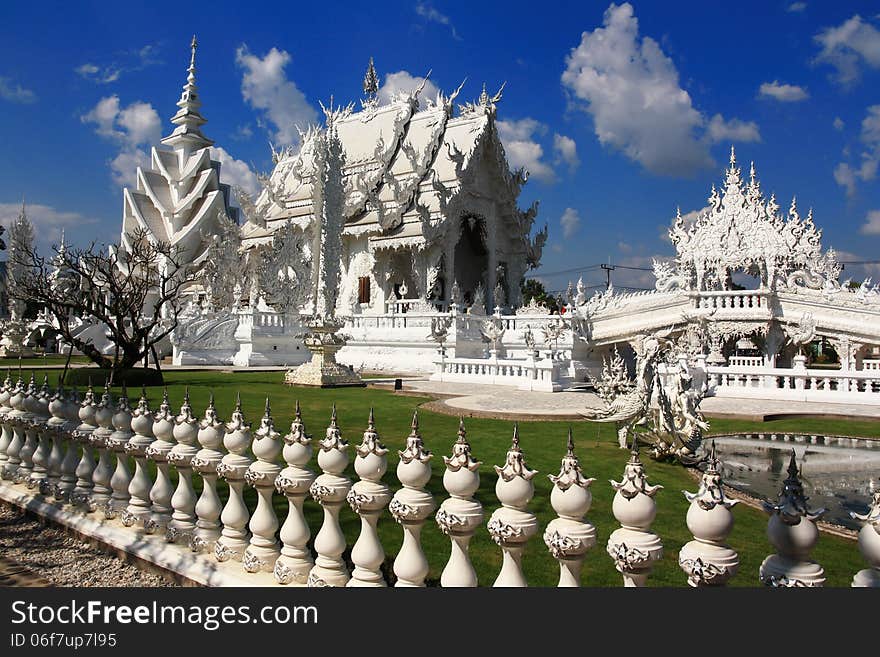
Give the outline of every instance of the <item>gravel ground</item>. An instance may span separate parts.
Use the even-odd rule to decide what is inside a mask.
[[[123,561],[105,553],[54,525],[44,524],[16,508],[0,503],[0,555],[17,563],[56,586],[99,587],[167,587],[176,585],[161,576],[143,571],[134,565]]]

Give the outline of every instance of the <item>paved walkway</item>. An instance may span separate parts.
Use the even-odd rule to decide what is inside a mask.
[[[600,398],[590,391],[559,392],[555,393],[518,391],[514,388],[474,384],[446,383],[404,378],[404,391],[423,394],[439,398],[429,407],[440,412],[481,417],[495,417],[505,419],[583,419],[579,412],[588,408],[601,408],[603,404]],[[770,401],[750,399],[709,397],[703,400],[701,407],[705,415],[720,417],[738,417],[746,419],[768,420],[784,416],[795,417],[799,416],[868,419],[880,420],[880,408],[866,405],[784,401]]]

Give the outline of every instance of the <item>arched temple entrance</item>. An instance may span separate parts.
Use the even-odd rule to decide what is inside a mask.
[[[459,239],[455,246],[454,261],[454,278],[458,283],[463,298],[469,303],[473,301],[473,295],[477,287],[481,282],[485,291],[487,286],[486,275],[489,260],[485,233],[486,229],[485,218],[475,215],[466,215],[461,217]]]

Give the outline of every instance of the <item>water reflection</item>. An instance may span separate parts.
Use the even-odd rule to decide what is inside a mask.
[[[795,451],[806,494],[811,508],[823,507],[828,509],[822,520],[856,529],[861,526],[848,515],[850,511],[865,513],[870,503],[869,485],[870,479],[880,480],[880,441],[819,436],[780,434],[742,434],[715,437],[717,455],[722,460],[722,474],[726,484],[760,498],[775,501],[787,474],[786,470],[793,447]]]

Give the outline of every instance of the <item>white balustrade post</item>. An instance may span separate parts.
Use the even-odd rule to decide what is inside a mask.
[[[560,570],[559,587],[579,587],[583,562],[587,551],[596,544],[596,528],[583,518],[591,506],[592,496],[589,487],[596,479],[583,477],[578,458],[574,455],[574,444],[570,427],[568,435],[567,453],[561,462],[561,468],[558,475],[548,475],[553,485],[550,501],[553,508],[559,516],[548,524],[543,536],[544,541],[552,555],[559,562]]]
[[[199,426],[198,441],[201,447],[192,460],[193,469],[199,472],[202,480],[202,491],[195,507],[197,519],[190,545],[192,552],[213,551],[215,544],[221,533],[220,516],[223,508],[217,490],[217,468],[223,457],[222,447],[225,434],[225,426],[217,415],[213,393],[212,393],[202,421]]]
[[[125,451],[133,457],[135,462],[135,471],[129,486],[128,492],[130,497],[128,506],[122,513],[121,518],[124,525],[130,527],[136,524],[143,526],[149,520],[151,505],[150,494],[153,484],[147,465],[148,458],[146,452],[154,440],[152,431],[153,423],[153,415],[148,402],[145,387],[143,387],[141,396],[135,409],[132,414],[131,427],[133,434],[125,446]]]
[[[502,505],[491,514],[487,528],[494,541],[500,546],[503,554],[502,566],[493,586],[498,587],[526,587],[527,583],[522,570],[521,562],[522,552],[527,542],[538,530],[537,517],[526,508],[535,493],[532,480],[538,471],[530,470],[525,463],[524,455],[519,446],[518,425],[515,423],[511,448],[507,452],[504,466],[493,466],[498,476],[495,488],[496,495]]]
[[[870,568],[859,571],[853,578],[852,587],[863,587],[880,588],[880,489],[872,480],[870,486],[870,492],[872,496],[872,502],[867,513],[863,515],[850,512],[852,517],[863,522],[858,538],[859,549],[863,557],[868,563]]]
[[[825,509],[809,510],[799,473],[793,448],[786,478],[783,483],[783,487],[776,504],[764,503],[764,510],[770,514],[766,536],[778,552],[765,558],[759,569],[759,578],[764,585],[775,587],[822,587],[825,582],[824,569],[809,557],[819,538],[816,522],[824,513]]]
[[[47,466],[47,477],[41,485],[40,492],[45,496],[58,497],[59,486],[61,475],[61,468],[64,457],[64,430],[67,425],[66,411],[67,407],[67,397],[60,382],[56,391],[50,399],[48,409],[50,416],[46,423],[46,431],[49,436],[52,445]],[[0,403],[2,403],[2,393],[0,393]]]
[[[112,417],[112,423],[114,430],[107,439],[108,451],[112,451],[116,458],[116,466],[110,481],[112,492],[110,502],[105,511],[105,518],[115,518],[121,515],[128,507],[130,500],[129,488],[132,478],[126,446],[133,434],[131,428],[132,414],[126,386],[123,384],[121,393],[117,400],[115,411]]]
[[[323,470],[310,487],[310,495],[323,507],[323,522],[314,542],[317,558],[307,577],[308,587],[345,586],[351,577],[341,556],[345,549],[346,543],[338,519],[341,508],[353,483],[342,474],[347,466],[349,459],[347,452],[348,444],[342,437],[337,422],[336,406],[333,404],[330,422],[324,439],[320,441],[321,448],[318,454],[318,465]]]
[[[7,369],[7,374],[5,379],[0,387],[0,477],[5,478],[4,472],[8,461],[7,451],[12,438],[11,426],[8,421],[6,416],[13,410],[9,402],[12,395],[13,385],[9,369]]]
[[[361,519],[361,529],[357,540],[352,549],[351,556],[354,566],[352,577],[346,584],[350,587],[384,587],[386,584],[380,568],[386,556],[377,534],[377,523],[382,511],[391,499],[390,487],[380,480],[387,470],[387,450],[380,440],[379,435],[375,429],[373,409],[371,407],[367,427],[360,445],[356,446],[356,455],[354,468],[360,479],[353,486],[346,498],[351,508]]]
[[[167,461],[175,467],[178,474],[178,483],[171,500],[172,516],[166,529],[165,539],[170,543],[179,542],[190,544],[196,521],[195,507],[197,500],[192,480],[193,470],[192,461],[199,450],[196,446],[199,429],[199,421],[193,416],[187,387],[179,413],[175,419],[172,434],[175,440],[175,444],[168,454]]]
[[[36,394],[32,403],[32,409],[34,416],[31,420],[31,430],[34,434],[37,445],[33,457],[33,471],[27,482],[27,488],[38,488],[42,494],[47,494],[48,474],[48,463],[51,450],[51,439],[46,424],[49,418],[49,404],[51,397],[48,381],[48,375],[46,375],[42,386]]]
[[[174,446],[173,439],[174,417],[170,404],[166,387],[163,392],[163,400],[158,410],[153,413],[152,435],[156,438],[145,450],[147,458],[156,464],[156,478],[150,491],[151,508],[149,516],[144,519],[144,531],[149,534],[157,532],[164,533],[171,519],[172,508],[171,501],[174,490],[169,474],[169,464],[167,458]]]
[[[20,464],[14,479],[15,483],[28,483],[34,468],[33,457],[37,447],[37,434],[32,423],[34,416],[34,404],[37,400],[38,391],[35,382],[34,374],[32,373],[22,399],[22,408],[23,412],[18,418],[19,429],[24,437],[19,454]]]
[[[280,537],[283,544],[280,555],[275,564],[274,575],[278,584],[306,584],[309,572],[315,563],[307,546],[310,536],[310,532],[303,513],[303,504],[308,491],[316,476],[304,466],[310,461],[312,454],[311,435],[307,434],[301,415],[300,405],[297,400],[294,418],[289,433],[284,436],[283,456],[287,465],[276,478],[275,485],[278,492],[284,494],[288,501],[288,514],[280,530]]]
[[[65,419],[65,424],[61,426],[62,435],[66,442],[66,448],[60,468],[60,478],[55,494],[55,499],[62,503],[69,503],[75,487],[77,478],[76,471],[79,461],[79,444],[76,438],[75,430],[79,425],[80,400],[78,391],[75,387],[66,398],[64,404],[63,412]]]
[[[248,524],[250,513],[243,500],[244,477],[252,461],[248,453],[252,439],[251,426],[244,418],[241,408],[240,393],[236,400],[236,406],[225,429],[224,445],[228,452],[217,467],[217,474],[227,482],[229,489],[229,496],[221,514],[222,530],[214,548],[214,556],[220,563],[230,559],[240,562],[249,543]]]
[[[10,437],[6,452],[7,459],[4,465],[3,478],[14,481],[21,463],[20,454],[21,450],[24,445],[24,433],[18,419],[25,413],[23,405],[24,395],[24,385],[20,373],[18,379],[10,393],[8,406],[11,410],[6,413],[4,427],[8,432]]]
[[[616,569],[622,574],[625,587],[639,587],[644,586],[655,562],[663,556],[663,548],[660,538],[649,530],[656,515],[656,504],[653,498],[663,486],[648,484],[643,464],[641,463],[637,446],[637,437],[634,435],[631,456],[625,467],[621,482],[610,482],[616,492],[612,504],[612,512],[622,527],[612,532],[607,545],[607,552],[615,562]]]
[[[256,459],[249,467],[245,475],[246,483],[256,489],[258,497],[256,509],[250,520],[249,526],[251,537],[242,561],[244,569],[249,573],[264,572],[273,573],[276,560],[280,554],[280,545],[276,535],[280,525],[273,504],[274,482],[282,470],[277,461],[282,449],[280,433],[275,430],[268,397],[267,397],[264,415],[259,428],[254,433],[252,450]]]
[[[473,496],[480,486],[479,469],[482,463],[473,459],[471,453],[471,447],[467,439],[463,421],[460,417],[457,439],[452,448],[452,456],[443,458],[446,466],[443,477],[443,484],[450,497],[443,501],[435,516],[435,520],[442,532],[450,537],[451,550],[449,559],[441,574],[440,582],[442,587],[476,587],[478,583],[477,576],[469,556],[469,544],[477,528],[482,524],[484,517],[482,506]]]
[[[70,498],[73,505],[85,511],[90,511],[89,501],[94,484],[92,480],[92,474],[96,466],[94,450],[90,442],[91,434],[96,430],[95,417],[97,409],[93,389],[90,382],[79,409],[78,414],[80,423],[75,430],[75,436],[82,446],[82,455],[75,472],[77,478],[75,486]]]
[[[417,410],[413,415],[410,434],[406,439],[405,451],[399,451],[397,475],[403,487],[395,493],[389,506],[389,511],[403,529],[403,541],[400,551],[394,561],[393,570],[397,578],[396,587],[423,587],[425,578],[429,571],[429,565],[421,545],[421,530],[427,519],[437,506],[432,496],[424,487],[430,480],[432,472],[430,461],[433,457],[430,451],[426,450],[418,428]]]
[[[113,432],[112,419],[114,412],[114,407],[111,397],[108,378],[101,400],[97,406],[95,414],[95,421],[98,427],[90,434],[90,443],[98,452],[98,463],[92,474],[93,488],[89,503],[90,509],[94,511],[100,509],[106,516],[112,493],[111,483],[113,471],[111,460],[112,453],[108,446],[107,440]]]
[[[720,462],[717,458],[713,441],[706,469],[702,476],[697,493],[682,492],[690,503],[686,518],[687,525],[695,539],[684,545],[679,554],[679,565],[688,577],[688,584],[693,587],[724,586],[737,572],[739,565],[738,554],[724,542],[733,529],[734,519],[730,510],[738,501],[725,496],[720,470]]]

